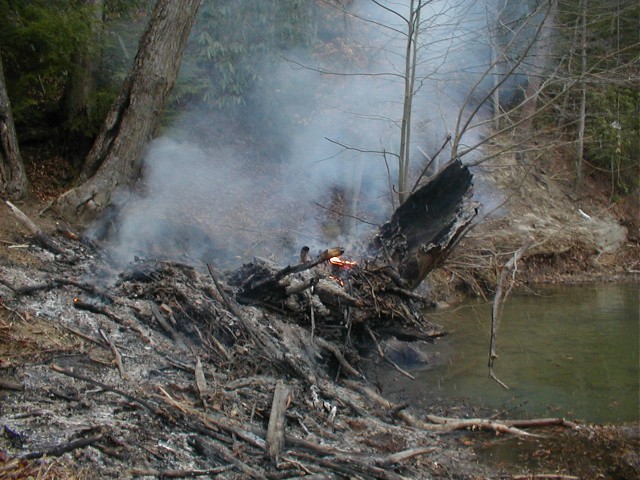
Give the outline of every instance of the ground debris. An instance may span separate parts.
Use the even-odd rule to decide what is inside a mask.
[[[297,317],[235,302],[238,290],[223,272],[167,261],[137,260],[118,272],[109,265],[109,259],[91,246],[65,237],[56,240],[75,255],[76,262],[51,264],[46,278],[35,278],[16,264],[3,271],[2,303],[1,346],[6,354],[0,366],[3,381],[0,446],[7,467],[45,456],[72,456],[79,468],[91,465],[94,478],[149,476],[173,478],[215,475],[219,478],[277,478],[313,475],[349,476],[367,478],[421,478],[415,460],[433,454],[432,439],[390,419],[376,418],[366,399],[340,383],[343,376],[362,379],[355,350],[342,344],[350,332],[343,323],[328,326],[320,314],[313,340],[307,322]],[[380,439],[405,438],[396,450]],[[24,344],[19,351],[11,348],[17,338]]]

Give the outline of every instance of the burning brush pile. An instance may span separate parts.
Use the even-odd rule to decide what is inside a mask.
[[[344,250],[331,247],[317,255],[302,247],[299,263],[282,268],[259,258],[228,274],[209,264],[198,267],[171,261],[137,259],[122,271],[114,271],[107,252],[70,234],[49,236],[30,225],[36,245],[29,250],[42,264],[36,273],[16,263],[4,264],[0,278],[2,321],[0,328],[0,424],[0,478],[20,478],[20,471],[32,471],[45,458],[65,456],[80,467],[90,467],[93,478],[173,478],[203,476],[226,478],[431,478],[442,463],[427,432],[448,431],[461,425],[432,418],[426,421],[382,398],[366,380],[355,345],[365,338],[372,345],[391,335],[405,340],[426,339],[443,333],[423,313],[430,302],[412,291],[444,259],[473,219],[477,206],[471,200],[471,174],[456,161],[402,205],[357,259],[343,259]]]

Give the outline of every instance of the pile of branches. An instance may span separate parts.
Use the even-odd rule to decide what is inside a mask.
[[[230,276],[230,282],[239,289],[235,298],[242,304],[259,306],[291,318],[296,322],[311,327],[311,336],[316,334],[335,340],[345,340],[344,335],[354,331],[360,334],[374,331],[382,335],[393,335],[412,340],[425,340],[442,334],[442,329],[427,320],[424,311],[434,305],[430,300],[411,291],[392,265],[379,263],[374,259],[364,259],[358,262],[340,258],[345,251],[341,248],[326,249],[311,261],[306,258],[308,247],[303,247],[299,265],[277,268],[269,262],[257,259],[245,265]]]
[[[426,265],[435,265],[459,235],[471,210],[462,199],[446,208],[455,219],[441,223],[445,230],[421,244],[403,225],[403,217],[395,217],[382,236],[388,246],[346,268],[332,266],[330,260],[344,252],[331,248],[310,259],[305,248],[298,264],[280,268],[259,259],[228,275],[209,264],[200,268],[173,261],[139,260],[115,271],[106,251],[67,229],[50,236],[27,217],[21,219],[32,235],[31,253],[43,266],[35,272],[20,264],[4,263],[0,278],[0,306],[11,320],[5,328],[15,330],[37,318],[44,337],[71,338],[74,348],[49,344],[39,352],[30,347],[27,361],[18,362],[19,355],[0,362],[1,422],[5,435],[0,438],[0,456],[6,460],[0,472],[42,458],[74,452],[74,460],[105,478],[142,476],[164,478],[215,476],[219,478],[432,478],[446,459],[433,434],[469,428],[528,435],[521,427],[564,423],[560,420],[502,422],[483,419],[453,419],[415,413],[382,397],[358,367],[359,358],[348,340],[359,333],[376,341],[386,331],[413,339],[442,333],[424,319],[423,308],[429,303],[410,289]],[[411,210],[411,218],[420,218],[425,209]],[[6,204],[20,218],[17,207]],[[18,332],[5,338],[22,338]]]
[[[209,266],[206,271],[172,261],[138,260],[109,279],[101,254],[88,245],[52,238],[68,255],[54,257],[33,246],[33,254],[49,260],[49,269],[28,273],[18,265],[5,265],[2,276],[3,308],[12,315],[16,326],[34,316],[82,344],[76,351],[49,349],[24,364],[7,363],[1,371],[3,437],[0,446],[9,460],[3,468],[10,469],[44,457],[59,456],[72,452],[79,465],[91,465],[97,476],[176,478],[217,475],[221,478],[428,478],[434,473],[424,465],[438,465],[444,461],[432,434],[464,428],[483,428],[526,435],[519,427],[536,423],[513,423],[479,419],[455,420],[432,416],[422,418],[383,398],[342,352],[342,344],[310,332],[308,325],[300,325],[290,316],[237,302],[250,291],[229,285],[224,274]],[[333,361],[341,367],[336,377],[329,367]],[[47,422],[39,421],[41,411],[47,412]]]

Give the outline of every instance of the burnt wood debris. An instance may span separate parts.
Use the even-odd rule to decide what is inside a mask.
[[[3,342],[7,359],[0,362],[1,427],[0,449],[16,462],[4,464],[7,472],[32,459],[74,452],[74,461],[107,478],[215,476],[219,478],[430,478],[430,466],[443,461],[433,434],[467,427],[526,435],[524,424],[424,416],[385,399],[367,377],[361,358],[363,344],[384,356],[380,342],[390,336],[407,341],[431,339],[445,332],[425,318],[431,302],[413,290],[431,270],[441,264],[471,223],[478,205],[471,200],[471,173],[459,162],[453,162],[406,201],[383,226],[364,252],[348,252],[345,260],[342,249],[331,247],[318,254],[302,248],[300,263],[282,268],[259,258],[232,272],[219,271],[213,264],[195,266],[169,260],[137,259],[122,270],[115,267],[103,249],[64,229],[48,236],[33,224],[25,225],[34,242],[28,251],[42,266],[36,270],[5,261],[0,272],[0,304],[10,322],[0,324],[0,335],[9,335],[17,328],[33,328],[29,341]],[[17,355],[31,359],[18,365],[9,360]],[[26,223],[14,205],[5,205]],[[397,364],[399,374],[412,375]],[[46,423],[38,412],[46,412]]]

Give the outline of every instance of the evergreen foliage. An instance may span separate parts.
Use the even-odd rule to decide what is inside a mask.
[[[262,59],[271,51],[277,51],[309,45],[312,39],[315,5],[307,0],[248,0],[241,2],[230,0],[217,1],[204,0],[201,6],[198,19],[193,29],[181,72],[181,77],[175,91],[174,101],[179,104],[194,100],[215,107],[225,107],[245,104],[252,87],[259,78],[262,66]]]
[[[624,0],[589,0],[587,4],[587,30],[586,34],[587,72],[578,81],[569,94],[570,111],[566,112],[569,128],[575,123],[578,113],[579,87],[586,86],[586,105],[584,161],[593,169],[611,176],[612,195],[634,191],[639,188],[638,167],[640,163],[640,32],[637,27],[640,16],[640,3]],[[574,44],[575,30],[581,27],[581,2],[561,2],[565,41],[561,48],[569,44],[568,52],[579,57],[578,46]],[[578,58],[568,60],[574,67],[567,74],[570,81],[580,74],[576,66],[579,62]],[[580,8],[576,8],[576,3],[580,3]]]
[[[12,103],[14,117],[17,123],[33,123],[44,118],[52,112],[57,111],[68,73],[73,67],[73,53],[86,45],[91,37],[91,11],[80,1],[46,0],[0,0],[0,29],[3,33],[0,37],[0,48],[3,52],[7,87]]]

